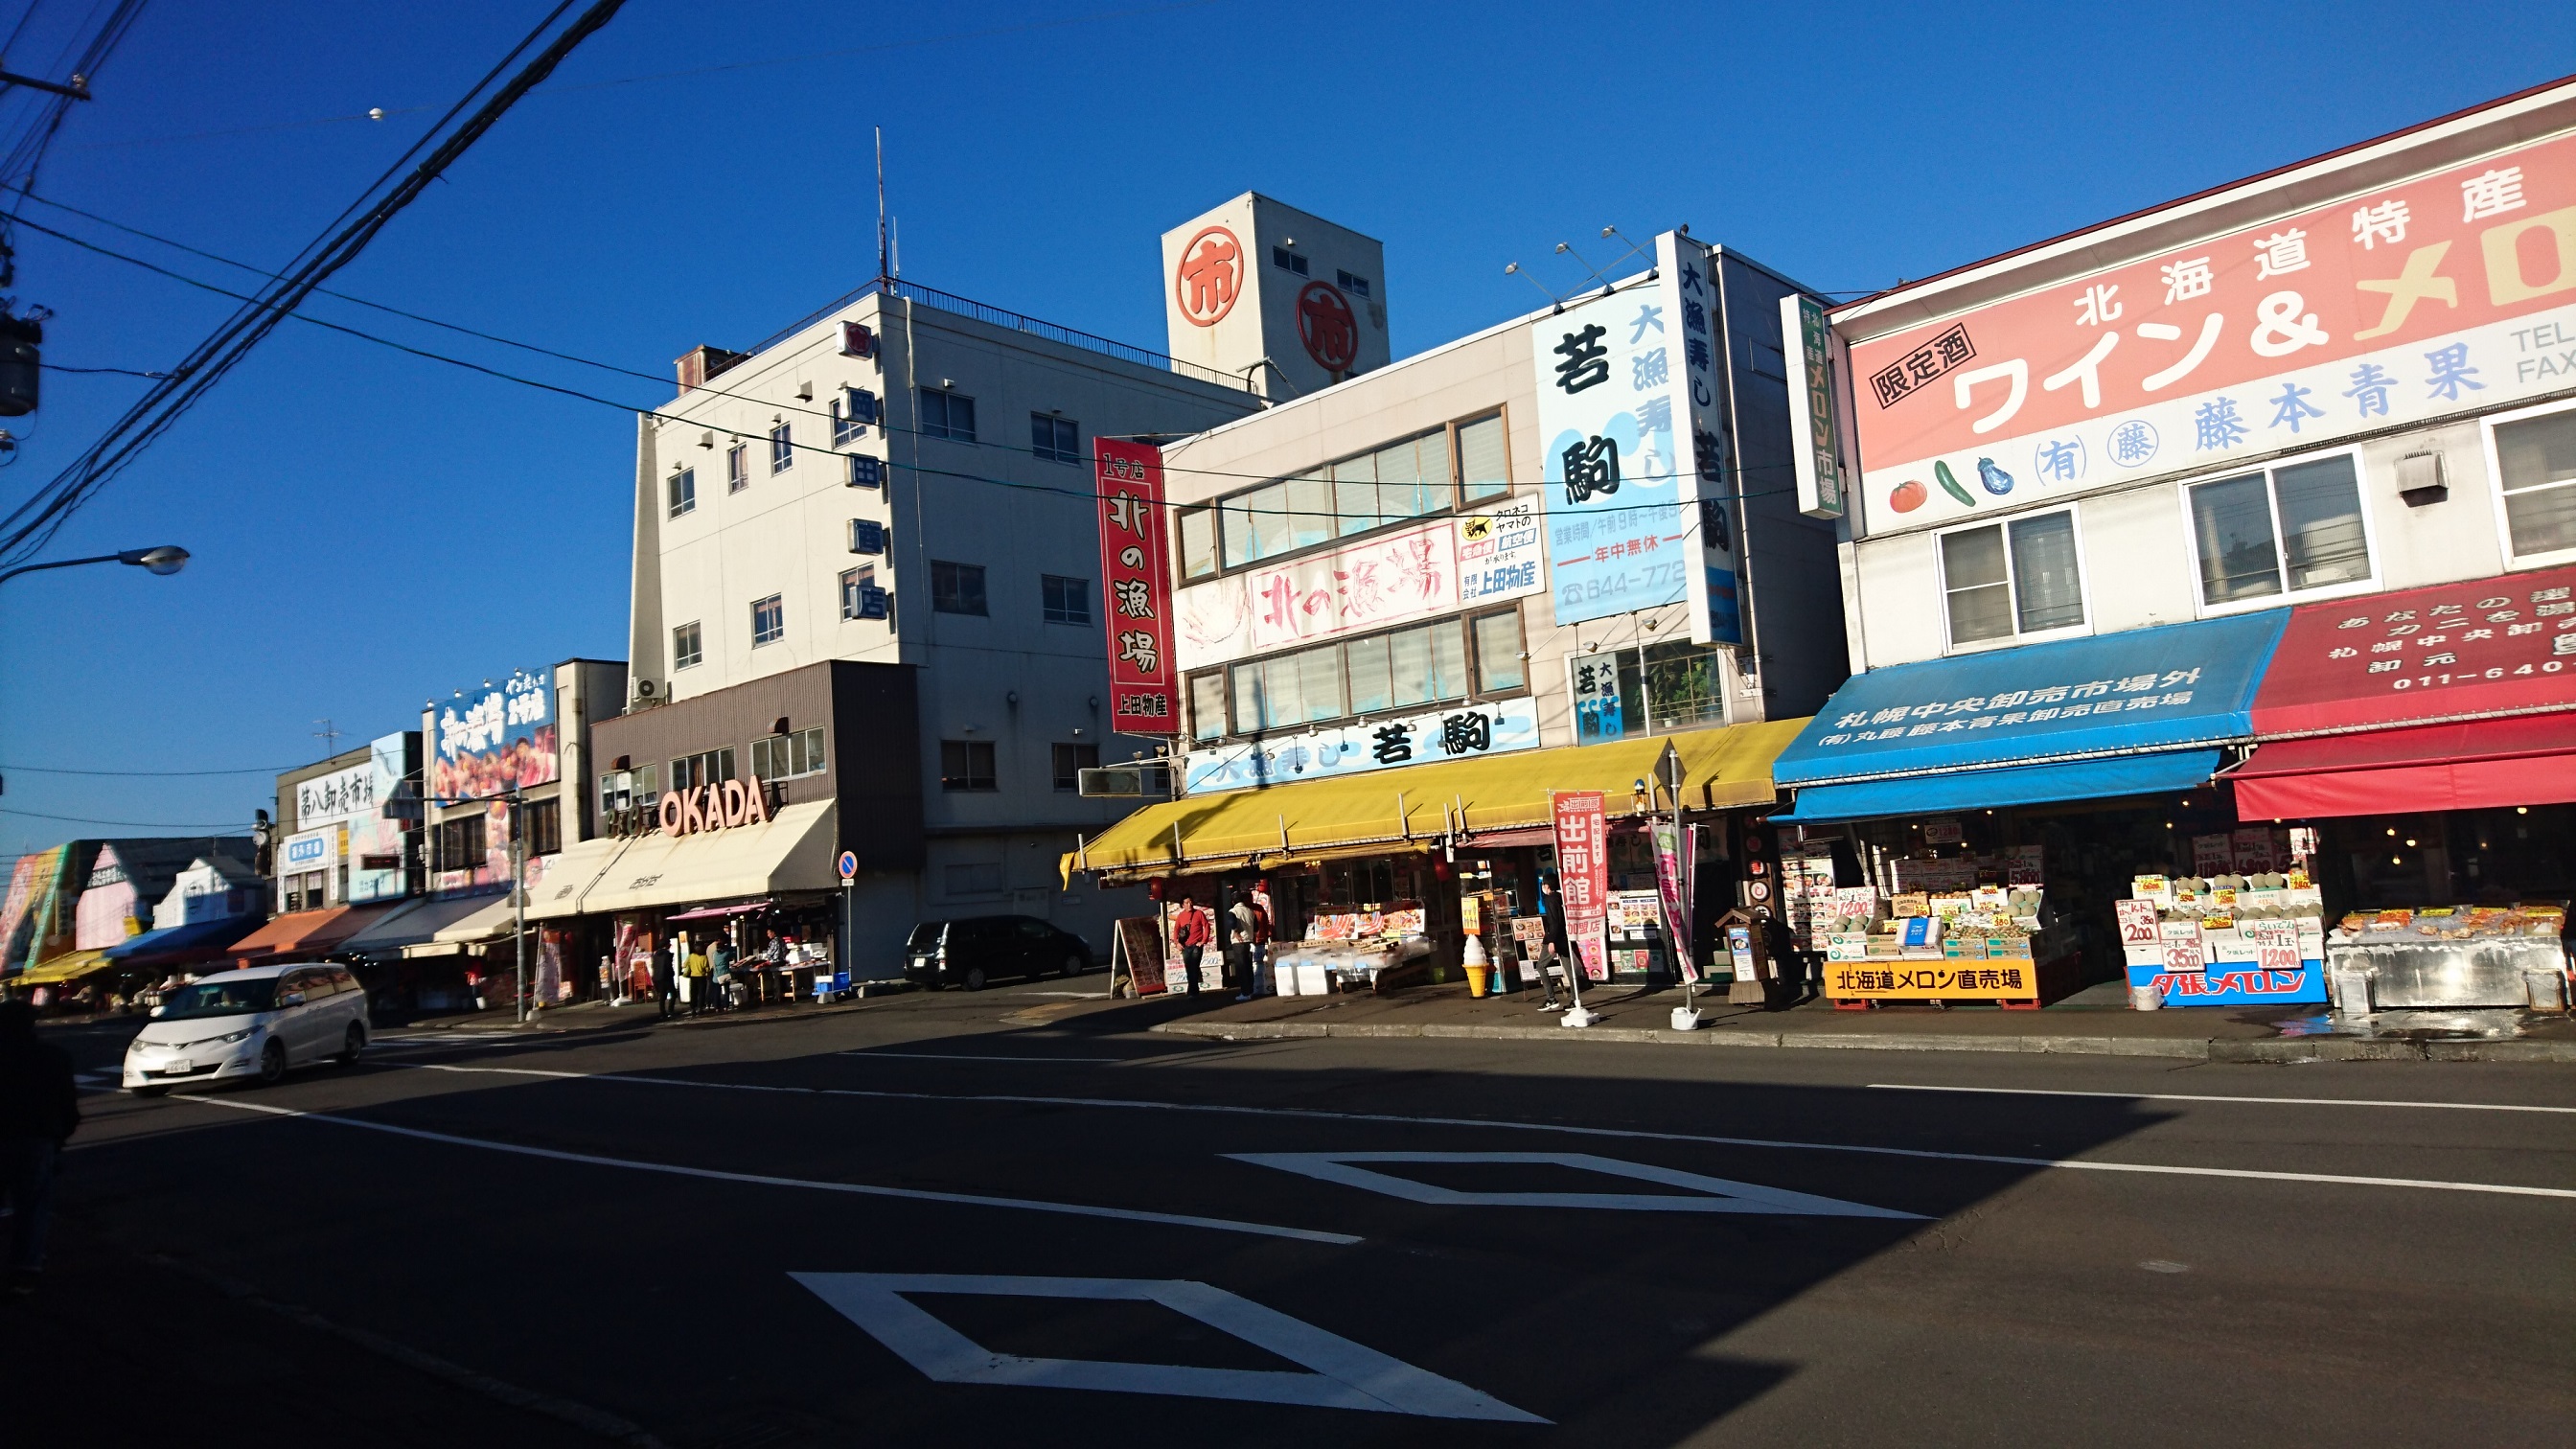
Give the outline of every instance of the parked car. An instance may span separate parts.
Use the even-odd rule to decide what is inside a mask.
[[[1070,976],[1093,969],[1094,958],[1085,941],[1035,917],[1005,915],[919,923],[906,946],[906,976],[917,985],[934,988],[955,984],[970,990],[981,990],[988,981],[1015,977]]]
[[[169,993],[125,1052],[122,1087],[137,1095],[157,1095],[183,1083],[249,1077],[273,1085],[291,1068],[326,1060],[354,1064],[367,1043],[368,997],[346,966],[320,963],[239,969],[213,974]]]

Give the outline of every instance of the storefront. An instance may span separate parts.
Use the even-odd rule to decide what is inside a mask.
[[[2134,944],[2122,935],[2142,883],[2186,881],[2184,911],[2203,907],[2192,842],[2213,833],[2226,842],[2237,822],[2229,788],[2211,783],[2252,734],[2251,703],[2288,616],[2275,610],[1872,670],[1850,680],[1775,766],[1780,782],[1797,790],[1782,848],[1790,924],[1825,958],[1823,994],[1839,1003],[1984,1001],[2033,1006],[2130,975]],[[2212,1004],[2313,1002],[2325,998],[2321,959],[2261,959],[2241,935],[2216,935],[2196,972],[2155,970],[2171,1000]],[[2277,861],[2267,835],[2261,858],[2229,859],[2218,888],[2234,903],[2240,862],[2288,892],[2296,863]],[[2234,929],[2225,910],[2211,910],[2217,933]],[[2265,896],[2261,906],[2276,915],[2290,903]]]
[[[2558,568],[2296,607],[2252,706],[2253,752],[2225,774],[2243,822],[2311,840],[2330,931],[2328,959],[2347,988],[2346,1008],[2559,1007],[2563,1001],[2565,907],[2576,886],[2576,668],[2576,568]]]
[[[1586,966],[1608,980],[1646,984],[1674,979],[1676,964],[1664,944],[1648,822],[1673,818],[1675,767],[1683,818],[1706,826],[1707,850],[1695,864],[1703,915],[1732,903],[1749,820],[1778,801],[1770,764],[1806,722],[1790,720],[1407,767],[1397,770],[1190,797],[1142,809],[1063,859],[1065,873],[1094,872],[1107,884],[1154,883],[1163,907],[1150,938],[1169,948],[1168,913],[1184,896],[1219,915],[1221,948],[1233,935],[1228,916],[1237,898],[1266,905],[1278,943],[1335,949],[1387,985],[1460,968],[1471,936],[1489,961],[1515,953],[1513,921],[1539,916],[1541,882],[1556,875],[1551,792],[1598,791],[1604,799],[1610,869],[1612,950]],[[1282,975],[1279,990],[1298,991],[1340,969],[1334,950],[1314,952],[1315,976]],[[1139,961],[1139,985],[1150,991],[1163,960]],[[1703,922],[1694,941],[1715,940]]]

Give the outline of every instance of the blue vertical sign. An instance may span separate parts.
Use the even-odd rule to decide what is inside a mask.
[[[1693,642],[1735,644],[1744,643],[1735,556],[1736,528],[1734,489],[1727,483],[1727,436],[1721,377],[1725,355],[1716,256],[1708,246],[1673,231],[1656,238],[1657,267],[1674,336],[1670,366],[1671,410],[1676,419],[1680,513],[1693,561],[1685,572]]]
[[[1546,545],[1556,623],[1563,625],[1682,602],[1689,594],[1689,573],[1696,556],[1680,513],[1672,377],[1682,349],[1664,287],[1637,284],[1531,323],[1546,506]]]

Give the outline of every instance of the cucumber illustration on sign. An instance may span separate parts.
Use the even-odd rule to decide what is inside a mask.
[[[1936,460],[1933,469],[1936,479],[1942,488],[1955,500],[1965,506],[1974,508],[1976,500],[1958,481],[1945,462]]]
[[[1991,458],[1981,457],[1976,462],[1982,484],[1989,493],[1999,496],[2009,494],[2015,484],[2012,476],[1996,465]]]

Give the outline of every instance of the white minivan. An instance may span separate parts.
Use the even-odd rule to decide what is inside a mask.
[[[255,1077],[264,1083],[276,1083],[291,1068],[330,1058],[344,1064],[356,1062],[367,1040],[367,995],[346,966],[323,963],[244,968],[210,975],[170,993],[125,1052],[122,1086],[136,1095],[156,1095],[188,1082]]]

